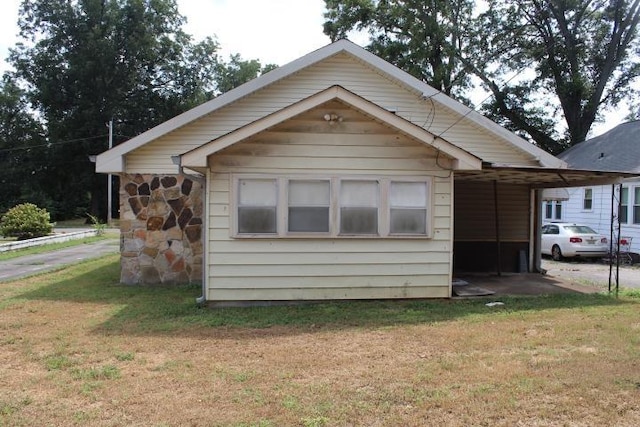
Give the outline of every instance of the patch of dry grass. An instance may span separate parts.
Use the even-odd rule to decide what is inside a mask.
[[[195,308],[196,288],[131,288],[117,285],[117,257],[107,257],[58,272],[0,285],[0,425],[190,426],[441,426],[551,426],[640,425],[640,297],[632,295],[617,300],[601,295],[508,298],[503,308],[487,308],[484,300],[405,302],[338,303],[309,306],[211,310]]]

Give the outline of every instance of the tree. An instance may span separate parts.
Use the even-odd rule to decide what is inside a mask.
[[[477,28],[492,28],[492,32],[477,32],[474,50],[466,54],[465,61],[494,96],[486,110],[491,116],[504,118],[508,126],[530,136],[537,144],[551,152],[556,153],[585,140],[591,127],[604,109],[618,106],[623,99],[633,99],[635,93],[630,83],[640,75],[640,64],[637,57],[639,47],[637,34],[640,17],[640,0],[602,0],[520,0],[516,2],[504,0],[490,0],[488,10],[479,17]],[[566,130],[562,135],[558,135],[559,117],[563,117]]]
[[[461,98],[465,90],[469,88],[469,72],[463,66],[457,55],[464,48],[466,37],[465,32],[472,22],[474,0],[325,0],[326,7],[324,31],[333,40],[346,37],[350,31],[366,30],[370,37],[370,43],[367,49],[444,93]]]
[[[87,156],[98,154],[108,148],[106,123],[114,119],[115,145],[136,135],[218,94],[216,76],[223,65],[217,56],[218,44],[212,37],[196,43],[181,29],[186,19],[179,14],[175,0],[23,0],[20,10],[19,27],[22,40],[11,52],[10,61],[16,69],[11,78],[25,87],[30,106],[43,121],[47,136],[48,195],[57,202],[50,209],[54,219],[84,216],[87,210],[96,217],[106,218],[106,176],[96,174]]]
[[[46,167],[45,154],[46,147],[41,124],[28,113],[28,105],[23,91],[9,79],[5,78],[0,84],[0,184],[2,188],[2,197],[0,197],[0,214],[12,207],[28,200],[48,208],[48,202],[42,190],[42,171]]]
[[[481,13],[466,2],[442,2],[452,4],[449,8],[436,1],[420,2],[402,2],[398,0],[325,0],[327,7],[325,33],[333,37],[343,36],[352,30],[367,30],[371,36],[368,48],[444,92],[464,101],[464,95],[470,96],[469,73],[479,78],[483,87],[492,94],[491,102],[482,108],[487,115],[550,152],[556,153],[585,139],[593,123],[604,108],[617,106],[622,100],[632,99],[631,82],[639,76],[640,68],[636,56],[638,50],[637,27],[640,16],[639,0],[487,0],[487,10]],[[445,58],[450,70],[457,70],[449,80],[438,80],[437,63],[429,59],[439,54]],[[419,73],[420,64],[431,72]],[[446,37],[433,37],[429,34],[446,34]]]

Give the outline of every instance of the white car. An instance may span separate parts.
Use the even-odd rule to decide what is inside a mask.
[[[541,251],[543,255],[549,255],[556,261],[566,257],[586,257],[597,258],[606,256],[609,251],[609,243],[607,237],[598,233],[588,226],[571,223],[550,223],[542,226],[541,231]]]

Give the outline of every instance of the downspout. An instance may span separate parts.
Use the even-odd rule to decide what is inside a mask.
[[[178,166],[178,174],[187,177],[201,184],[202,190],[205,197],[202,198],[205,205],[203,211],[203,215],[206,219],[208,211],[207,206],[207,195],[206,177],[202,175],[194,175],[185,172],[183,167],[181,164],[181,156],[171,156],[172,162]],[[198,306],[203,306],[206,301],[206,283],[205,279],[206,269],[205,270],[206,262],[206,250],[205,239],[206,235],[205,231],[206,227],[205,221],[203,221],[201,232],[201,241],[203,245],[203,252],[201,270],[201,295],[195,299]]]

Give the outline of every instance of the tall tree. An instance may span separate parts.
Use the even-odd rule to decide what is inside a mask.
[[[506,125],[531,137],[537,144],[551,152],[556,153],[585,140],[592,126],[604,109],[618,106],[621,101],[633,99],[635,93],[631,84],[640,74],[638,27],[640,16],[640,0],[517,0],[489,0],[489,9],[479,17],[477,28],[492,28],[490,32],[476,30],[476,43],[473,50],[464,53],[465,62],[482,81],[494,97],[485,110],[495,118],[501,117]],[[566,129],[559,134],[558,127]],[[564,118],[564,123],[559,122],[559,117]]]
[[[113,119],[115,124],[116,144],[140,133],[218,94],[216,75],[226,67],[217,55],[218,45],[212,37],[196,43],[181,29],[186,20],[178,11],[176,0],[23,0],[20,9],[19,25],[22,41],[11,51],[10,60],[15,69],[12,78],[24,85],[31,105],[44,122],[49,148],[47,155],[49,166],[48,191],[55,204],[49,207],[55,218],[66,218],[84,214],[89,207],[91,214],[106,218],[106,176],[96,175],[88,157],[106,150],[108,146],[106,123]]]
[[[464,101],[464,95],[470,97],[469,72],[479,78],[483,87],[493,95],[490,103],[483,107],[486,114],[551,152],[556,153],[585,139],[593,123],[604,108],[613,107],[634,96],[630,84],[639,75],[637,26],[640,15],[639,0],[486,0],[484,12],[466,2],[451,1],[448,7],[436,1],[418,2],[394,0],[324,0],[327,7],[325,33],[333,37],[342,36],[353,30],[367,30],[371,36],[368,48],[439,89]],[[422,74],[416,71],[421,63],[426,70],[437,70],[428,58],[440,55],[457,71],[447,83],[437,79],[439,73],[432,71]],[[434,38],[429,35],[439,34],[434,28],[450,36]]]
[[[344,38],[352,31],[367,31],[370,38],[369,50],[441,91],[461,98],[465,90],[469,88],[469,73],[462,65],[457,54],[464,48],[466,37],[465,32],[472,20],[474,0],[325,0],[326,7],[324,31],[333,40]]]
[[[43,178],[47,166],[45,154],[46,146],[41,124],[28,113],[28,106],[23,91],[9,79],[5,77],[0,85],[0,184],[2,188],[2,195],[0,199],[0,214],[20,203],[29,201],[45,207],[51,203],[46,198],[43,186],[46,182]]]

